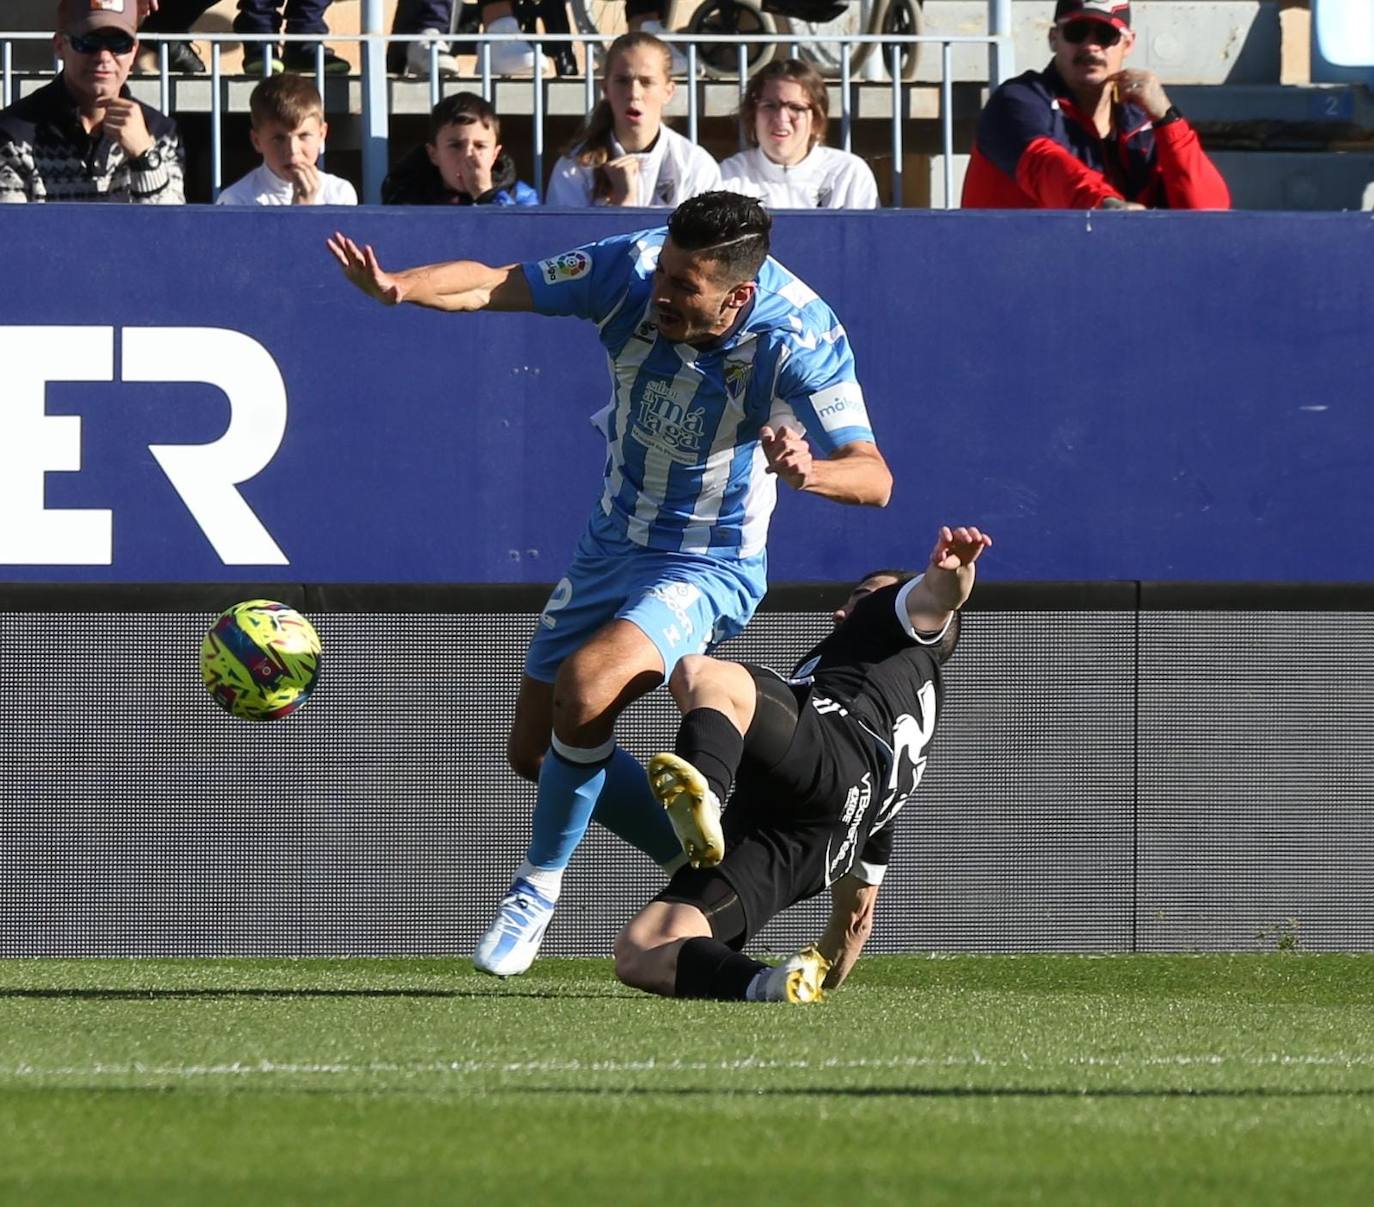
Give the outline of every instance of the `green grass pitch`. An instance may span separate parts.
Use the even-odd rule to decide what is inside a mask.
[[[481,978],[461,960],[8,961],[0,964],[0,1203],[127,1204],[727,1203],[1366,1204],[1374,1200],[1374,956],[1277,954],[1250,956],[868,958],[841,992],[817,1007],[660,1001],[617,986],[607,961],[547,960],[511,983]]]

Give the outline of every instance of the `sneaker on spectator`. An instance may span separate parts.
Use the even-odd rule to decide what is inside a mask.
[[[498,76],[533,76],[538,60],[541,77],[552,75],[553,66],[546,57],[537,54],[533,46],[524,41],[491,42],[490,60],[492,74]],[[492,21],[485,32],[493,34],[513,34],[523,32],[514,16],[505,16]]]
[[[288,44],[282,53],[282,60],[285,70],[293,73],[314,75],[317,70],[317,60],[316,47],[306,44]],[[326,46],[323,52],[323,71],[326,76],[333,77],[348,76],[352,71],[350,64]]]
[[[688,73],[689,64],[686,56],[678,46],[670,43],[669,47],[672,61],[672,75],[686,77]],[[654,19],[650,19],[643,22],[640,28],[643,32],[658,36],[672,31],[667,30],[661,21]],[[700,76],[700,65],[697,72]]]
[[[426,79],[430,77],[431,47],[437,44],[437,54],[433,63],[440,79],[460,79],[459,64],[440,32],[434,29],[426,29],[421,32],[427,41],[409,43],[406,55],[405,75]]]
[[[269,73],[273,75],[280,74],[285,70],[284,64],[275,47],[268,44],[258,43],[244,43],[243,68],[244,75],[261,79],[264,73],[264,58],[269,64]]]
[[[556,47],[549,56],[553,60],[556,72],[559,77],[574,77],[582,74],[578,64],[571,45],[565,43]]]
[[[173,42],[168,45],[168,70],[174,74],[205,74],[208,68],[190,42]],[[142,45],[135,69],[136,74],[144,75],[159,74],[161,70],[160,51],[161,43],[148,42]]]

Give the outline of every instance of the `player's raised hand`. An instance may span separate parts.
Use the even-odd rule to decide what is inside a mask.
[[[962,567],[971,566],[986,548],[992,546],[992,538],[976,527],[970,526],[950,527],[944,526],[940,529],[930,561],[933,566],[946,570],[956,571]]]
[[[775,474],[790,486],[799,490],[805,487],[812,473],[813,459],[809,445],[803,436],[781,424],[776,431],[765,424],[760,430],[760,443],[768,463],[767,472]]]
[[[327,242],[327,247],[340,265],[347,279],[363,292],[386,305],[397,305],[404,299],[404,291],[399,279],[383,270],[371,246],[366,244],[360,248],[355,242],[340,232],[336,232]]]

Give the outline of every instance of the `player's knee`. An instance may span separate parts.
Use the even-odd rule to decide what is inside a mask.
[[[617,937],[613,946],[614,967],[615,975],[622,983],[635,988],[645,988],[647,950],[632,936],[632,927],[626,927]]]
[[[547,733],[541,732],[537,735],[531,734],[517,724],[509,734],[506,751],[507,763],[517,776],[532,783],[537,781],[545,752],[548,746],[549,738]]]
[[[686,655],[676,663],[669,680],[669,691],[681,711],[687,711],[694,695],[702,683],[710,674],[715,664],[714,660],[707,655]]]
[[[620,694],[620,683],[580,672],[576,667],[565,664],[556,680],[553,704],[553,729],[565,740],[575,740],[580,730],[614,719],[615,703]]]
[[[513,742],[507,749],[507,761],[511,769],[519,778],[531,782],[537,782],[539,777],[543,759],[543,751],[534,754],[519,748]]]

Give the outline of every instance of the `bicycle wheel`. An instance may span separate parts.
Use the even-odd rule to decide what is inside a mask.
[[[837,37],[870,33],[921,34],[923,25],[919,0],[875,0],[865,27],[858,2],[849,4],[844,13],[827,22],[804,21],[795,17],[779,17],[777,21],[780,35],[785,41],[787,35],[822,38],[827,35]],[[799,42],[798,49],[801,59],[813,64],[822,74],[831,77],[840,77],[842,45],[838,42]],[[856,75],[875,51],[881,48],[873,44],[857,43],[850,46],[850,71]],[[919,63],[920,45],[910,45],[902,51],[902,79],[908,81],[915,78]],[[885,68],[888,64],[890,56],[885,49],[881,58]]]
[[[919,0],[875,0],[870,20],[870,33],[906,35],[920,35],[923,31],[923,17]],[[872,54],[880,52],[884,69],[890,72],[891,57],[890,44],[859,44],[854,47],[851,57],[851,71],[858,72]],[[903,81],[915,80],[919,64],[921,43],[902,47],[900,54],[900,74]]]
[[[841,14],[828,21],[811,21],[792,16],[778,16],[777,21],[781,36],[792,35],[799,39],[797,43],[797,55],[803,61],[811,64],[826,77],[838,77],[841,73],[842,44],[837,41],[805,41],[809,38],[836,38],[864,33],[859,2],[854,2],[847,5]],[[852,65],[856,56],[868,48],[860,45],[850,47]]]
[[[600,43],[580,43],[579,48],[581,53],[604,50],[614,38],[626,32],[624,0],[568,0],[573,30],[578,33],[601,35]]]
[[[690,33],[726,36],[775,33],[774,19],[748,0],[705,0],[694,12],[686,30]],[[737,46],[726,43],[699,43],[697,47],[697,60],[705,74],[714,78],[737,78],[739,67]],[[747,46],[746,68],[751,73],[773,59],[776,48],[773,43],[755,43]]]

